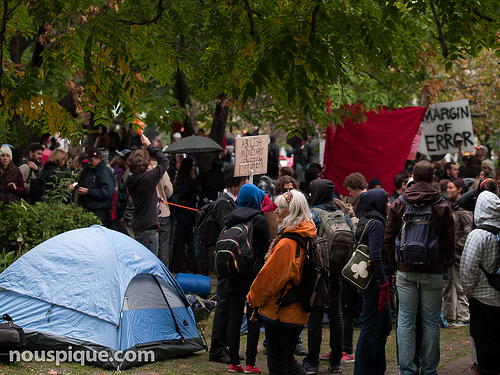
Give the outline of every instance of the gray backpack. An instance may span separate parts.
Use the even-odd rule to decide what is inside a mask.
[[[355,236],[352,229],[352,225],[349,224],[343,211],[339,210],[332,211],[316,208],[314,208],[321,220],[321,225],[317,235],[327,240],[329,252],[329,265],[331,273],[340,273],[350,258],[354,250],[355,244]]]

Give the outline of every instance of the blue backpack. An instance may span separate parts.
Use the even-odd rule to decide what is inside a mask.
[[[432,206],[440,202],[442,197],[430,204],[419,206],[412,205],[408,202],[400,195],[399,199],[406,207],[402,219],[402,224],[400,232],[396,239],[395,243],[397,260],[414,267],[424,267],[429,265],[438,258],[440,250],[439,247],[439,238],[437,234],[433,218]]]

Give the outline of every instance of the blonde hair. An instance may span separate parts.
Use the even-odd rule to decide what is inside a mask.
[[[285,207],[288,209],[289,213],[282,221],[278,226],[278,231],[286,229],[292,229],[296,227],[303,221],[309,221],[312,217],[311,211],[307,202],[307,200],[303,193],[295,189],[290,190],[292,191],[277,196],[274,201],[276,205],[280,208]],[[291,199],[288,201],[285,195],[291,194]]]
[[[47,160],[48,162],[52,162],[53,163],[59,167],[61,167],[66,163],[68,159],[68,155],[64,150],[60,149],[56,149],[52,151]]]

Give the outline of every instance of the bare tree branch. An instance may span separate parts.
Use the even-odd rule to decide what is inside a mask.
[[[442,56],[445,58],[449,57],[448,56],[448,49],[446,45],[442,31],[441,26],[436,10],[434,0],[430,0],[430,4],[432,12],[438,31],[439,38],[438,38],[442,48]]]

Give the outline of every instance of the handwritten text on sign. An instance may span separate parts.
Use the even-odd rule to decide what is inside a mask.
[[[249,175],[252,170],[254,174],[265,174],[267,171],[268,147],[268,138],[267,134],[262,136],[241,137],[235,138],[235,177]]]
[[[418,149],[420,153],[431,155],[445,154],[449,152],[453,153],[458,151],[456,144],[457,139],[463,138],[463,151],[474,151],[474,141],[470,109],[468,100],[461,100],[459,101],[441,103],[429,106],[426,114],[422,122],[423,132],[420,144]]]

